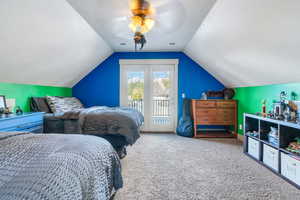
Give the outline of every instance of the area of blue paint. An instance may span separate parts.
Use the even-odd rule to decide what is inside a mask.
[[[103,62],[79,82],[73,87],[73,95],[81,100],[86,107],[99,105],[114,106],[119,106],[119,98],[120,72],[119,59],[179,59],[178,78],[178,115],[181,116],[182,106],[182,93],[186,93],[186,98],[191,98],[198,99],[203,91],[214,90],[222,90],[224,86],[200,66],[185,54],[181,52],[118,52],[114,53]]]

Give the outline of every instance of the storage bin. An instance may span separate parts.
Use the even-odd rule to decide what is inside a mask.
[[[281,173],[282,175],[295,183],[300,186],[300,161],[287,154],[282,152],[281,155]]]
[[[259,141],[256,140],[249,137],[248,140],[248,154],[250,154],[250,155],[258,160],[259,160]]]
[[[269,146],[269,145],[264,144],[263,147],[263,163],[265,164],[276,171],[278,171],[278,158],[279,154],[277,149],[274,148]]]

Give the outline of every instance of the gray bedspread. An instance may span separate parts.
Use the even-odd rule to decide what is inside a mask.
[[[25,199],[30,200],[44,199],[49,200],[109,200],[113,192],[122,187],[122,182],[120,161],[117,154],[109,143],[105,140],[99,137],[78,135],[52,135],[21,133],[0,133],[0,199],[11,200]]]
[[[143,115],[138,111],[130,108],[122,107],[112,107],[100,106],[96,106],[90,108],[82,109],[66,112],[61,116],[62,119],[69,120],[79,120],[80,133],[85,134],[91,134],[95,135],[100,134],[116,134],[124,136],[129,144],[133,145],[140,136],[139,134],[140,128],[144,121]]]

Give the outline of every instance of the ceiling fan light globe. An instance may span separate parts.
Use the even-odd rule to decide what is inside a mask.
[[[148,29],[149,31],[154,27],[155,23],[155,21],[151,18],[147,18],[144,20],[144,24]]]
[[[143,32],[143,34],[148,32],[149,30],[148,31],[147,27],[143,26],[140,31],[142,34]]]
[[[136,26],[141,26],[143,23],[143,18],[139,16],[133,16],[131,19],[132,22],[131,23]]]
[[[130,22],[129,27],[131,30],[131,31],[135,33],[136,31],[137,33],[137,26],[135,26],[132,22],[131,24]]]

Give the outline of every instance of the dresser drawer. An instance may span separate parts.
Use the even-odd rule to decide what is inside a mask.
[[[27,130],[37,129],[39,127],[43,126],[43,121],[39,121],[35,122],[26,124],[18,125],[16,126],[14,131],[29,131]]]
[[[208,101],[210,100],[206,101],[204,100],[202,101],[196,101],[196,107],[199,108],[215,108],[216,106],[216,102],[214,101]]]
[[[5,118],[1,118],[0,123],[0,132],[20,131],[25,131],[32,128],[43,125],[43,114],[26,114],[19,116],[15,115],[6,117]]]
[[[23,130],[24,132],[37,133],[43,133],[44,130],[42,129],[44,129],[43,126],[44,125],[41,125],[33,127],[29,128],[25,128],[27,129]]]
[[[211,108],[199,108],[196,112],[197,117],[201,117],[205,116],[203,117],[210,116],[217,116],[217,109]]]
[[[259,160],[259,141],[256,140],[249,137],[248,140],[248,153],[252,156],[258,160]]]
[[[230,101],[217,101],[216,104],[217,107],[220,108],[235,108],[236,102]]]
[[[221,121],[223,120],[217,118],[215,125],[222,125],[226,126],[233,125],[236,123],[233,121],[228,121],[230,120],[224,121],[226,120]]]
[[[209,117],[207,116],[205,117],[206,116],[197,118],[197,124],[206,125],[219,125],[217,121],[217,118],[215,117]]]
[[[278,156],[279,154],[277,149],[273,148],[268,145],[264,144],[263,147],[263,163],[265,164],[276,171],[278,171]]]
[[[235,111],[231,109],[217,109],[217,116],[223,120],[234,120],[235,115]]]
[[[300,186],[300,161],[284,153],[281,153],[281,173],[282,175],[295,183]]]
[[[235,110],[233,109],[220,108],[218,109],[217,110],[218,115],[232,117],[236,116],[235,115]]]

